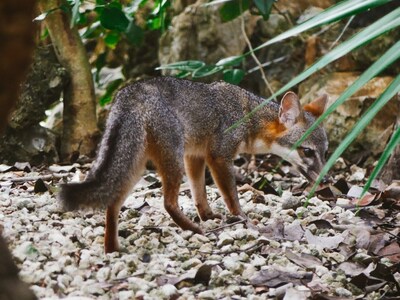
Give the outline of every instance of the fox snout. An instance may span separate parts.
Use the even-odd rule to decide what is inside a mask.
[[[325,151],[318,151],[318,149],[314,149],[306,147],[298,147],[297,151],[301,161],[301,163],[296,164],[298,170],[311,182],[315,182],[318,178],[326,162],[325,159]]]

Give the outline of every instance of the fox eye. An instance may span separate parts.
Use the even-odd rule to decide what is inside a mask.
[[[302,150],[304,154],[305,157],[313,157],[315,152],[315,151],[310,148],[304,147],[303,146]]]

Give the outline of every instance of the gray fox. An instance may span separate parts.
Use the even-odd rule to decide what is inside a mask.
[[[280,104],[272,101],[255,112],[253,116],[234,129],[228,130],[232,125],[244,117],[261,103],[263,99],[237,86],[222,82],[208,84],[167,77],[159,77],[124,86],[116,95],[107,122],[105,131],[94,163],[84,182],[76,183],[62,184],[59,196],[66,210],[74,210],[87,207],[106,208],[105,245],[105,253],[118,251],[118,218],[120,209],[127,195],[143,173],[147,161],[151,160],[156,167],[162,181],[165,208],[176,224],[185,230],[202,233],[201,228],[184,215],[178,206],[178,194],[182,178],[185,171],[190,183],[191,192],[200,219],[204,220],[222,217],[212,211],[207,201],[205,185],[205,170],[206,164],[230,212],[234,215],[244,215],[239,204],[234,175],[233,160],[239,153],[251,153],[255,154],[272,153],[280,156],[294,165],[312,182],[316,179],[325,162],[325,156],[328,146],[327,136],[323,128],[319,127],[293,152],[291,148],[307,129],[324,110],[327,102],[327,95],[323,96],[302,108],[295,93],[289,92],[284,95]]]

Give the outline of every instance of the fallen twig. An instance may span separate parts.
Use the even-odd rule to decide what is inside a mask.
[[[31,176],[16,178],[1,178],[0,181],[22,182],[35,181],[36,181],[40,179],[44,181],[47,181],[55,178],[57,179],[64,178],[72,175],[70,174],[72,173],[65,173],[55,174],[57,173],[53,174],[38,176]]]

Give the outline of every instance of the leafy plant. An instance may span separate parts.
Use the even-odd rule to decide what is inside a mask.
[[[225,81],[234,84],[239,84],[245,75],[245,71],[239,67],[241,63],[250,52],[243,55],[226,58],[222,59],[215,64],[207,65],[204,63],[196,69],[192,69],[190,68],[184,72],[179,72],[175,75],[178,77],[185,77],[190,76],[194,79],[208,76],[219,72],[223,72],[223,77]],[[272,7],[275,0],[216,0],[204,5],[205,6],[223,4],[219,10],[222,22],[231,21],[239,16],[244,12],[248,10],[255,10],[258,14],[262,15],[264,20],[268,20]],[[174,68],[175,63],[159,66],[159,70],[167,69],[172,70],[180,70],[185,67],[184,64],[186,63],[191,66],[199,61],[193,61],[190,60],[186,61],[178,62],[178,68]]]
[[[261,104],[256,110],[265,105],[272,99],[288,90],[337,59],[356,49],[365,45],[380,36],[400,26],[400,6],[368,26],[330,51],[316,62],[294,78]],[[297,35],[307,30],[326,24],[332,23],[391,2],[390,0],[344,0],[330,7],[312,18],[256,47],[254,51],[258,50]],[[352,130],[337,148],[329,159],[312,189],[310,198],[319,183],[339,157],[356,137],[368,124],[376,114],[394,95],[400,91],[400,77],[398,76],[386,89],[354,126]],[[315,128],[333,111],[366,83],[400,58],[400,41],[394,45],[363,73],[336,101],[317,121],[305,134],[296,146],[300,145]],[[364,188],[364,193],[369,187],[393,149],[399,142],[399,129],[397,129],[384,151],[378,163]],[[252,53],[248,52],[242,55],[225,58],[213,65],[215,71],[226,72],[230,70],[241,70],[231,68],[239,66],[245,57]],[[223,77],[229,82],[235,82],[229,77]],[[162,69],[169,68],[168,64],[159,68]],[[245,119],[251,117],[253,110]],[[232,125],[231,129],[235,127],[240,123]],[[222,1],[213,1],[217,3]]]
[[[148,0],[134,0],[123,4],[119,1],[96,0],[95,2],[80,0],[67,0],[65,4],[46,12],[34,19],[37,21],[41,21],[49,14],[59,9],[69,14],[71,19],[70,26],[77,26],[80,30],[81,38],[85,41],[93,40],[99,44],[103,43],[107,47],[100,52],[95,54],[95,72],[94,76],[96,84],[100,84],[99,79],[99,74],[102,68],[107,64],[106,59],[107,53],[115,50],[118,46],[120,42],[124,40],[135,46],[140,46],[143,41],[145,32],[152,30],[159,30],[163,31],[170,21],[167,12],[170,2],[166,0],[156,0],[150,3]],[[100,99],[100,104],[103,105],[110,101],[113,93],[122,83],[121,78],[107,83],[106,92]],[[145,23],[138,24],[136,16],[140,9],[146,12],[149,11],[145,17]],[[143,9],[145,5],[152,6],[152,10]]]

